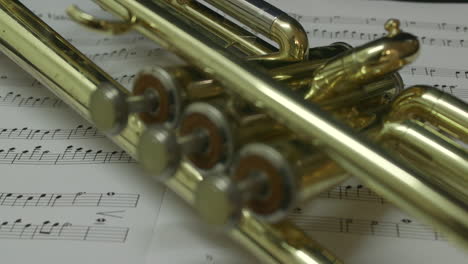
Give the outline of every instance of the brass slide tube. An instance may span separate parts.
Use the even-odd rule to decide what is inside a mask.
[[[392,104],[392,111],[389,115],[388,120],[393,121],[401,121],[407,119],[421,119],[430,123],[436,127],[444,131],[454,137],[468,144],[468,108],[466,103],[455,97],[444,93],[433,87],[421,85],[417,85],[409,88],[402,92]]]
[[[378,134],[377,139],[386,147],[422,171],[432,180],[437,184],[444,184],[451,194],[459,193],[468,204],[468,197],[465,190],[468,186],[468,152],[446,141],[443,136],[432,129],[426,128],[418,121],[407,120],[402,122],[386,122]]]
[[[106,73],[48,26],[18,1],[14,0],[0,0],[0,50],[49,88],[54,93],[89,121],[90,119],[88,105],[90,96],[102,83],[110,83],[125,93],[129,92],[117,83]],[[245,211],[239,226],[230,230],[230,235],[258,257],[268,263],[316,263],[325,264],[340,263],[332,254],[323,248],[288,221],[272,226],[258,221]],[[198,185],[203,178],[192,166],[184,162],[174,177],[169,180],[166,185],[191,205],[195,201],[193,196]],[[129,126],[119,135],[110,138],[117,144],[134,157],[139,136],[146,127],[134,114],[129,120]]]
[[[270,54],[256,57],[260,59],[296,61],[304,60],[307,56],[309,46],[307,35],[301,24],[281,10],[262,0],[247,0],[243,1],[231,0],[204,0],[207,2],[220,9],[256,31],[261,33],[277,42],[280,47],[277,53]]]
[[[189,18],[192,22],[200,24],[208,30],[221,37],[225,42],[225,47],[230,47],[234,46],[240,49],[248,56],[261,56],[275,52],[277,49],[268,44],[236,24],[201,4],[196,1],[188,1],[170,0],[165,3],[169,8],[176,8],[182,11],[185,17]]]

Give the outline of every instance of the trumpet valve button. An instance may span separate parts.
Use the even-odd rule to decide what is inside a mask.
[[[127,122],[128,114],[128,108],[126,102],[126,96],[116,88],[110,84],[106,83],[92,93],[90,100],[90,112],[92,120],[98,129],[106,133],[114,134],[119,132],[123,129]]]
[[[94,92],[92,94],[90,100],[90,109],[91,117],[98,129],[106,133],[113,134],[118,134],[127,124],[129,114],[139,112],[151,112],[158,107],[158,97],[153,91],[149,90],[144,93],[144,94],[136,96],[128,96],[110,84],[106,83]]]
[[[223,175],[223,176],[206,177],[199,185],[195,197],[195,207],[201,217],[209,224],[221,226],[228,225],[235,222],[236,218],[240,215],[243,203],[240,194],[229,177]]]
[[[139,161],[143,166],[147,170],[158,179],[164,180],[174,175],[181,161],[181,147],[178,143],[175,133],[170,130],[160,127],[149,127],[142,135],[138,144],[137,154]]]
[[[241,181],[237,181],[227,176],[223,175],[207,177],[200,183],[195,196],[195,206],[200,215],[209,223],[215,225],[228,225],[235,224],[241,214],[242,209],[253,199],[257,199],[266,188],[268,179],[263,173],[252,173],[249,177]]]

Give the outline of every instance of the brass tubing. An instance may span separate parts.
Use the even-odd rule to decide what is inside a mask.
[[[336,56],[353,48],[351,45],[345,42],[334,42],[329,45],[325,46],[313,47],[309,49],[308,60],[316,60],[326,58],[331,58]]]
[[[0,0],[0,48],[5,54],[35,77],[85,118],[89,120],[89,110],[87,106],[90,95],[103,82],[115,83],[110,77],[75,48],[61,37],[24,6],[16,0]],[[289,232],[284,232],[284,228],[267,225],[258,221],[247,214],[242,217],[242,224],[230,231],[231,237],[238,241],[254,254],[269,263],[309,263],[313,260],[317,263],[329,264],[334,263],[339,263],[329,252],[317,244],[295,227],[285,222]],[[193,204],[193,195],[202,177],[194,168],[186,163],[182,163],[177,174],[165,184],[190,204]],[[110,138],[134,158],[139,135],[145,128],[144,124],[134,116],[132,116],[126,129],[120,135]],[[265,236],[261,237],[257,236],[261,231]],[[124,89],[122,92],[129,93]]]
[[[444,140],[444,136],[416,121],[407,120],[400,122],[386,122],[381,130],[376,136],[377,140],[384,143],[384,146],[393,151],[414,166],[425,173],[433,181],[438,184],[443,184],[447,190],[454,194],[456,193],[468,203],[468,195],[467,191],[468,185],[468,152],[455,146]]]
[[[322,65],[314,74],[314,79],[305,98],[314,102],[320,102],[326,100],[352,92],[366,84],[374,81],[398,70],[415,59],[419,52],[419,40],[413,35],[400,31],[398,20],[388,20],[385,26],[388,32],[386,36],[360,46],[342,54],[331,60],[326,64]]]
[[[421,85],[416,85],[405,90],[396,98],[392,104],[392,110],[386,118],[391,121],[402,121],[406,119],[420,119],[428,122],[432,125],[444,131],[454,137],[468,144],[468,105],[464,102],[457,98],[448,94],[442,92],[433,87]]]
[[[324,58],[317,60],[300,62],[276,68],[269,70],[269,72],[275,80],[280,81],[288,85],[291,89],[296,90],[309,85],[313,79],[314,71],[322,65],[328,61]]]
[[[158,96],[159,106],[154,112],[144,112],[138,114],[146,123],[164,123],[172,128],[177,124],[183,107],[187,104],[194,101],[198,101],[222,95],[224,90],[219,83],[201,76],[195,68],[187,65],[164,66],[160,65],[146,68],[138,74],[133,87],[133,93],[137,95],[143,94],[147,88],[151,88]],[[275,66],[268,70],[274,79],[288,84],[292,89],[296,90],[309,85],[313,77],[313,73],[317,68],[325,63],[329,58],[337,55],[351,47],[341,43],[323,47],[311,48],[314,55],[314,60],[305,61],[294,63],[289,63],[283,66]],[[362,93],[358,95],[364,97]],[[349,103],[348,99],[345,103]],[[370,89],[363,89],[367,91]]]
[[[368,111],[376,107],[389,104],[404,88],[403,82],[399,73],[393,73],[367,85],[363,85],[361,89],[321,102],[319,105],[328,110],[335,109],[347,106],[356,106],[364,111]]]
[[[334,121],[325,113],[313,105],[304,102],[298,97],[290,93],[286,87],[277,83],[251,65],[229,54],[204,36],[210,33],[195,30],[188,24],[171,15],[169,11],[162,8],[155,2],[138,0],[134,1],[119,1],[119,8],[109,8],[110,11],[118,15],[122,10],[121,5],[132,11],[132,15],[143,21],[147,21],[158,26],[156,30],[142,23],[136,24],[134,28],[149,38],[158,42],[164,47],[176,52],[183,58],[211,75],[214,79],[221,80],[225,86],[253,103],[257,103],[271,115],[276,117],[295,132],[315,142],[320,142],[327,152],[344,168],[361,179],[364,183],[388,200],[426,222],[434,225],[451,239],[468,248],[468,206],[460,202],[441,188],[428,183],[424,176],[403,164],[391,155],[382,151],[362,137],[354,135],[349,129]],[[111,7],[109,0],[99,0],[108,2],[106,6]]]
[[[256,59],[265,60],[301,61],[306,59],[308,55],[308,38],[306,33],[301,24],[291,17],[282,11],[268,3],[262,0],[247,0],[243,1],[231,0],[220,1],[216,0],[204,0],[232,17],[256,31],[261,33],[278,43],[280,48],[278,52],[261,56],[257,56]]]
[[[248,56],[259,56],[269,54],[277,51],[278,50],[246,30],[196,1],[188,1],[170,0],[165,3],[169,7],[176,8],[179,12],[179,14],[188,18],[192,21],[201,25],[208,30],[221,37],[225,42],[226,47],[234,47],[239,49],[244,52]]]
[[[392,99],[404,88],[400,75],[397,73],[393,73],[375,82],[365,85],[360,89],[350,93],[322,102],[318,103],[322,108],[332,113],[335,118],[344,122],[357,131],[361,131],[375,125],[382,115],[388,109]]]
[[[89,110],[90,95],[103,84],[110,84],[124,94],[129,92],[83,54],[24,6],[18,1],[0,0],[0,20],[0,50],[11,59],[46,86],[57,96],[87,120],[91,121]],[[144,125],[136,120],[132,120],[133,125],[112,140],[128,151],[133,157],[135,153],[131,147],[136,140]]]

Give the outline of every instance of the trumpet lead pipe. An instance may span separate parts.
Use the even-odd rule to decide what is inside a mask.
[[[308,55],[308,49],[309,45],[307,35],[301,24],[281,10],[262,0],[247,0],[243,1],[233,0],[222,1],[212,0],[204,0],[217,8],[225,12],[242,23],[248,26],[253,30],[267,36],[279,44],[279,51],[274,53],[258,56],[254,59],[265,60],[301,61],[306,59]]]

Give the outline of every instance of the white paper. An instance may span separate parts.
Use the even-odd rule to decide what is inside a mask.
[[[197,218],[193,210],[172,194],[150,179],[115,146],[108,141],[4,56],[0,55],[0,147],[1,188],[0,193],[0,254],[4,263],[25,263],[34,261],[59,263],[258,263],[239,246]],[[337,41],[345,41],[355,45],[371,40],[374,34],[383,34],[383,22],[391,16],[402,20],[402,28],[421,37],[422,45],[421,55],[415,63],[402,70],[402,75],[407,85],[418,83],[434,85],[468,101],[468,60],[467,5],[437,5],[385,2],[359,1],[273,0],[269,1],[296,15],[309,33],[311,46],[325,45]],[[291,217],[315,238],[347,263],[466,263],[467,254],[455,248],[440,235],[394,207],[355,180],[350,181],[324,194],[313,202],[294,211]],[[63,11],[73,0],[61,1],[51,0],[43,1],[29,0],[23,2],[74,44],[126,86],[130,87],[137,71],[157,60],[171,57],[149,41],[135,33],[112,37],[88,31],[68,21]],[[101,16],[107,16],[90,2],[80,0],[79,5],[84,9]]]

